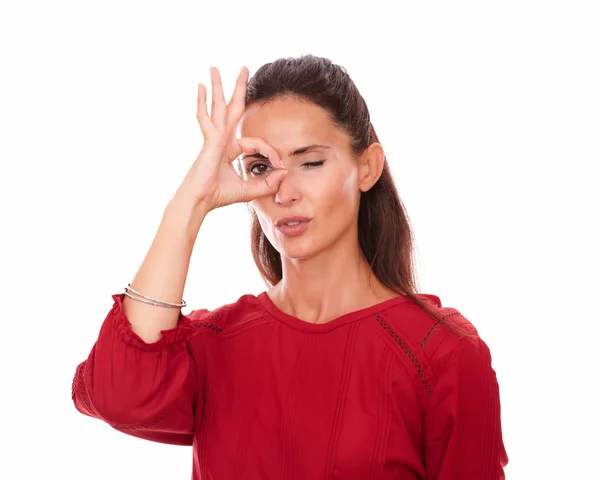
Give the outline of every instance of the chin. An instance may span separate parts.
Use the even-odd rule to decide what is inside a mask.
[[[295,260],[299,260],[311,257],[313,254],[312,249],[304,248],[290,247],[292,248],[286,247],[281,247],[276,249],[281,254],[282,259],[285,258]]]
[[[310,258],[315,255],[311,253],[310,253],[283,252],[281,255],[282,259],[295,260],[302,260]]]
[[[279,243],[276,248],[282,257],[293,260],[300,260],[309,258],[315,256],[323,250],[322,245],[318,245],[313,241],[298,242],[294,244],[293,240],[286,239],[283,244]]]

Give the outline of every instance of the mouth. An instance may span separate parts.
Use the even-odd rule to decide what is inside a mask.
[[[305,232],[308,228],[312,219],[298,220],[291,220],[281,219],[285,221],[281,222],[282,221],[277,222],[276,227],[283,235],[290,237],[296,236],[300,235]]]
[[[286,217],[282,217],[276,221],[275,226],[279,227],[283,225],[292,226],[299,223],[305,222],[309,222],[311,219],[307,217],[299,216],[288,216]]]

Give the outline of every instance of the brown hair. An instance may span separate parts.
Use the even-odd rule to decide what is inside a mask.
[[[347,133],[352,140],[352,149],[355,156],[359,155],[372,144],[379,141],[370,119],[370,114],[365,101],[345,69],[328,59],[311,55],[306,55],[296,58],[282,58],[262,66],[249,80],[247,87],[246,106],[255,103],[264,103],[271,99],[289,96],[316,104],[328,112],[333,123]],[[416,296],[416,280],[413,265],[413,235],[407,215],[390,172],[387,160],[385,160],[382,174],[370,190],[361,193],[358,218],[358,240],[361,249],[375,275],[385,286],[410,299],[433,316],[437,321],[460,335],[470,335],[464,329],[447,321]],[[263,232],[255,212],[251,210],[251,246],[253,258],[265,283],[270,287],[282,280],[282,267],[281,256],[268,240]]]

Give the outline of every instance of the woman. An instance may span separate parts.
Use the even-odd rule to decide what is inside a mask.
[[[138,272],[124,293],[112,295],[114,302],[88,359],[78,366],[73,385],[72,399],[80,412],[101,419],[123,433],[163,443],[193,445],[193,478],[236,479],[501,479],[508,460],[502,441],[498,385],[487,345],[477,335],[476,329],[455,308],[443,307],[437,295],[415,293],[412,265],[411,231],[364,101],[345,70],[324,58],[306,56],[275,61],[260,68],[248,83],[248,69],[242,68],[229,105],[224,100],[219,71],[211,68],[212,108],[208,115],[205,86],[198,85],[198,118],[205,144],[165,211],[158,232]],[[197,309],[184,316],[180,309],[192,248],[204,219],[210,211],[237,202],[248,202],[252,217],[252,253],[269,289],[256,296],[248,294],[215,310]],[[241,156],[237,172],[231,162]],[[243,138],[235,139],[238,125]]]

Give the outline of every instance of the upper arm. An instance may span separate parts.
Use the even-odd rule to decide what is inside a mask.
[[[480,337],[463,338],[448,360],[437,381],[425,412],[424,425],[424,458],[428,480],[448,480],[458,478],[465,480],[477,479],[496,480],[505,478],[503,469],[509,461],[502,441],[499,388],[495,372],[491,365],[491,357],[488,347]]]

